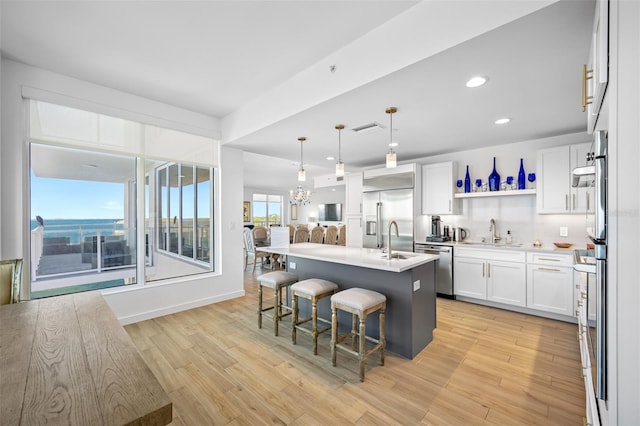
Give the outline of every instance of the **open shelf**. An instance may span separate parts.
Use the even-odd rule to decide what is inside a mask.
[[[477,198],[486,197],[507,196],[530,195],[536,195],[536,189],[525,189],[523,190],[517,190],[495,191],[480,192],[460,193],[455,193],[454,196],[456,198]]]

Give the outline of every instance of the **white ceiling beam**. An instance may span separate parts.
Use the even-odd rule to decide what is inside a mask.
[[[526,0],[510,1],[498,0],[434,1],[425,0],[298,74],[279,86],[259,96],[221,120],[222,144],[235,141],[271,125],[427,58],[500,26],[534,12],[558,1],[556,0]],[[335,72],[329,69],[335,65]]]

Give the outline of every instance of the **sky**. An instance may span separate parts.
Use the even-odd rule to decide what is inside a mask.
[[[50,219],[124,219],[124,184],[45,178],[39,178],[31,174],[31,218],[34,219],[37,214],[45,220]]]

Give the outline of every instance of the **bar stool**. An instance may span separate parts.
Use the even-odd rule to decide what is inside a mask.
[[[276,271],[260,275],[257,279],[259,283],[258,302],[258,327],[262,329],[262,317],[265,316],[274,320],[274,333],[278,337],[278,323],[286,316],[291,314],[291,308],[282,302],[282,290],[298,281],[298,276],[294,274],[284,271]],[[263,308],[263,287],[267,287],[274,290],[274,306]],[[271,309],[275,310],[273,314],[266,313]],[[283,314],[282,310],[287,310],[288,312]]]
[[[317,325],[318,321],[331,324],[329,320],[318,318],[317,311],[317,307],[318,301],[335,293],[339,286],[331,281],[320,279],[307,279],[296,283],[291,286],[292,304],[292,343],[296,345],[296,331],[299,330],[311,334],[313,339],[313,347],[314,355],[317,355],[317,343],[318,335],[323,332],[331,329],[331,325],[318,329]],[[299,319],[299,309],[298,298],[300,297],[307,299],[311,301],[312,307],[311,317]],[[303,324],[312,320],[312,326],[311,331],[301,326]]]
[[[365,366],[365,359],[376,350],[380,350],[380,365],[384,365],[384,352],[386,343],[384,329],[384,317],[386,306],[386,296],[377,292],[359,288],[352,288],[337,293],[331,296],[332,326],[331,346],[332,364],[336,366],[337,348],[358,357],[359,362],[360,382],[364,382]],[[351,333],[338,337],[337,309],[352,313],[352,328]],[[366,336],[365,327],[366,315],[379,310],[379,340]],[[365,340],[376,343],[371,349],[365,351]],[[352,338],[351,348],[340,343],[350,337]],[[359,316],[359,330],[356,329],[356,316]]]

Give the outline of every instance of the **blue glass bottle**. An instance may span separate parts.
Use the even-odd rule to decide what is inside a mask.
[[[521,157],[520,167],[518,177],[518,190],[522,190],[526,188],[525,184],[526,176],[523,164],[523,160]]]
[[[466,169],[466,173],[464,183],[464,192],[466,193],[470,193],[471,191],[471,181],[469,173],[469,166],[467,165]]]
[[[488,179],[489,185],[489,190],[492,191],[498,191],[500,187],[500,175],[497,173],[496,168],[496,159],[494,156],[493,161],[493,170]]]

